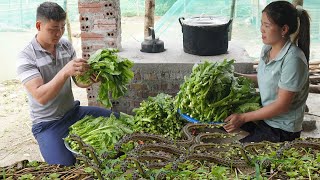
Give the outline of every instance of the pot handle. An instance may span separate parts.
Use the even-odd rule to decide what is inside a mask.
[[[229,27],[233,20],[234,19],[230,19],[228,23],[227,22],[226,26],[229,31],[230,28]]]
[[[180,24],[182,28],[182,34],[183,32],[183,25],[182,20],[186,20],[185,19],[184,17],[179,17],[181,18],[178,18]]]
[[[181,26],[183,26],[182,21],[182,20],[186,20],[185,19],[184,17],[181,17],[178,19]]]

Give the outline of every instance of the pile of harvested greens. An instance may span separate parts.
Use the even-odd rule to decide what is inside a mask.
[[[194,67],[191,74],[187,79],[185,76],[185,81],[181,86],[176,98],[176,107],[180,109],[182,113],[186,114],[202,122],[222,122],[229,114],[237,112],[246,112],[255,110],[260,107],[259,103],[260,99],[259,95],[257,94],[253,84],[249,79],[242,77],[237,77],[233,76],[234,70],[233,66],[234,60],[229,61],[225,60],[219,64],[218,62],[212,63],[207,61]]]

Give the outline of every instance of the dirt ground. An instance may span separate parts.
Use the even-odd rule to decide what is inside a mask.
[[[29,108],[27,102],[27,97],[24,89],[20,82],[16,80],[8,80],[0,83],[0,125],[0,167],[5,166],[24,159],[43,161],[36,141],[33,136],[31,132],[31,123],[29,115]],[[75,98],[81,101],[81,105],[88,105],[86,90],[74,86],[73,90]]]
[[[4,81],[0,79],[0,167],[5,166],[24,159],[43,161],[36,141],[31,132],[31,123],[29,115],[29,110],[27,102],[27,97],[23,88],[19,81],[12,79]],[[125,39],[133,38],[137,32],[142,32],[142,25],[143,23],[142,18],[137,19],[133,18],[126,18],[122,23],[123,42],[126,43]],[[319,106],[320,102],[320,94],[310,94],[307,103],[311,113],[320,116]],[[81,105],[87,105],[87,95],[86,90],[74,86],[73,88],[75,99],[81,100]],[[307,117],[317,121],[317,129],[311,132],[303,132],[303,136],[307,136],[320,138],[320,120],[318,116]],[[81,42],[79,38],[75,38],[73,43],[77,51],[78,57],[81,53]],[[78,29],[79,25],[75,23],[73,33],[75,34],[80,33]],[[138,23],[140,28],[134,28],[130,26],[136,27]],[[11,59],[12,57],[8,55],[7,59]],[[132,31],[125,31],[129,29]],[[13,51],[8,50],[12,53]],[[13,44],[12,46],[17,46]]]

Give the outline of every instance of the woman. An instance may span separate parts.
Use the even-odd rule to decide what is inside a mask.
[[[231,132],[240,128],[245,131],[250,132],[248,136],[240,140],[242,142],[259,142],[264,140],[274,142],[292,141],[300,136],[304,114],[309,85],[308,76],[309,48],[310,44],[310,21],[308,13],[299,6],[297,8],[287,1],[278,1],[268,4],[262,12],[261,29],[263,43],[265,44],[262,50],[260,60],[257,71],[257,75],[250,75],[240,74],[249,78],[258,83],[261,98],[262,108],[258,110],[241,114],[233,114],[225,119],[226,124],[224,127],[227,132]]]

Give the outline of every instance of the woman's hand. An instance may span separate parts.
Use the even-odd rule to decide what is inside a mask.
[[[233,73],[235,77],[245,76],[244,75],[244,74],[236,72]]]
[[[233,114],[229,116],[224,120],[226,121],[223,121],[227,124],[223,126],[226,131],[228,132],[232,132],[240,128],[245,122],[244,115],[242,114]]]

